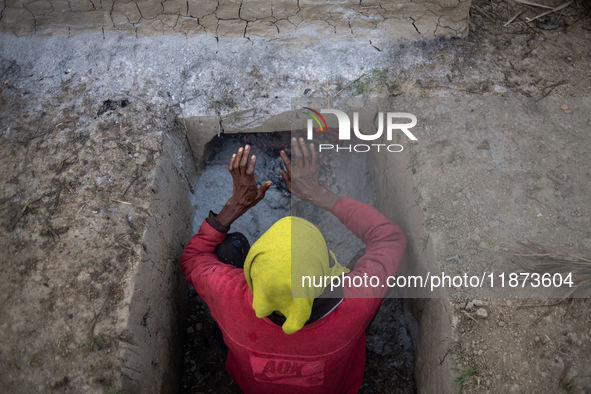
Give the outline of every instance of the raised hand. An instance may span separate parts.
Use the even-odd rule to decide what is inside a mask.
[[[264,198],[266,192],[273,183],[269,181],[263,183],[259,189],[254,178],[254,170],[256,163],[256,156],[251,156],[249,161],[250,146],[246,145],[244,148],[240,147],[230,160],[228,170],[231,174],[233,179],[233,194],[217,217],[218,221],[224,226],[229,227],[231,223]]]
[[[292,147],[296,162],[293,166],[286,153],[282,150],[281,155],[287,171],[281,170],[280,171],[288,190],[299,198],[316,206],[329,210],[334,206],[340,197],[319,184],[316,166],[317,157],[312,143],[308,149],[303,138],[298,139],[292,138]]]

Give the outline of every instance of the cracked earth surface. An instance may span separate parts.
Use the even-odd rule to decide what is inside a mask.
[[[276,1],[247,0],[237,1],[205,0],[186,0],[148,1],[144,2],[134,1],[49,0],[27,1],[2,0],[2,10],[0,14],[0,31],[11,32],[18,36],[61,34],[69,36],[82,32],[100,31],[104,34],[111,31],[140,36],[176,34],[186,36],[207,33],[219,39],[229,39],[241,37],[247,40],[258,38],[269,41],[276,40],[291,40],[295,32],[306,32],[321,39],[345,40],[363,38],[375,41],[385,36],[400,38],[462,37],[466,33],[469,1],[448,0],[442,1],[413,1],[406,3],[395,3],[380,1],[345,2],[336,5],[318,1]]]

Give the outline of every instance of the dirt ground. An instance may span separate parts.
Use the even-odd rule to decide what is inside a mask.
[[[558,126],[562,115],[571,115],[571,111],[561,106],[567,102],[556,99],[552,108],[540,111],[532,107],[528,114],[536,113],[542,127],[532,133],[508,135],[506,142],[497,134],[482,145],[493,127],[478,127],[477,120],[472,131],[460,139],[438,137],[415,157],[417,165],[416,184],[428,185],[428,201],[424,202],[426,219],[424,223],[441,248],[436,254],[443,257],[439,268],[464,272],[476,267],[493,267],[508,262],[505,255],[484,248],[532,253],[514,242],[528,240],[567,252],[591,255],[591,224],[588,219],[591,171],[588,162],[590,117],[588,101],[582,100],[577,126],[567,129]],[[591,392],[591,302],[587,299],[561,298],[569,293],[564,290],[557,299],[461,298],[453,299],[455,328],[451,346],[445,356],[454,359],[455,388],[467,392],[500,393]],[[519,22],[504,28],[500,26],[522,9],[512,3],[474,2],[471,23],[476,29],[464,44],[471,56],[451,56],[444,50],[441,58],[449,67],[426,67],[420,85],[447,85],[482,92],[484,96],[494,94],[534,97],[588,97],[591,89],[589,18],[577,13],[561,18],[561,28],[545,30]],[[459,159],[472,165],[456,167],[454,162]],[[520,17],[533,16],[537,12],[527,9]],[[494,123],[483,114],[481,120]],[[580,101],[573,100],[571,106],[576,107]],[[510,223],[515,220],[522,221],[515,226]],[[434,91],[425,89],[426,94],[432,95]],[[537,222],[532,217],[545,219]]]
[[[121,311],[132,308],[122,291],[131,267],[139,256],[155,166],[161,154],[165,133],[177,127],[174,117],[181,114],[177,96],[163,94],[156,104],[142,99],[142,94],[160,88],[139,84],[132,97],[114,86],[109,94],[99,88],[101,76],[59,75],[33,75],[31,64],[2,58],[0,73],[0,206],[2,262],[0,268],[0,388],[2,392],[118,392],[114,384],[119,373],[115,352],[126,343],[125,333],[120,330]],[[408,53],[415,61],[379,69],[355,81],[358,76],[320,80],[313,76],[293,82],[300,94],[331,97],[343,89],[342,96],[470,97],[475,96],[588,97],[591,90],[591,21],[582,8],[566,7],[555,29],[549,31],[523,21],[544,9],[504,2],[478,1],[473,2],[470,37],[460,40],[439,40],[404,43],[392,53]],[[591,302],[586,299],[566,299],[533,327],[532,323],[559,300],[529,300],[526,307],[513,299],[453,299],[456,321],[453,343],[445,357],[452,357],[456,364],[454,390],[495,393],[591,392]],[[591,255],[591,230],[589,220],[589,120],[584,129],[573,135],[561,135],[560,153],[547,143],[551,135],[515,135],[530,163],[510,178],[490,174],[465,185],[448,184],[440,193],[456,193],[466,221],[456,229],[435,220],[425,224],[447,244],[452,255],[481,256],[479,247],[518,248],[510,239],[489,239],[494,223],[493,207],[478,207],[479,194],[491,189],[519,204],[528,204],[552,213],[553,226],[522,223],[522,233],[511,234],[519,239],[538,234],[533,240],[571,252]],[[372,338],[368,347],[371,358],[364,383],[365,392],[389,392],[397,383],[391,378],[408,379],[405,374],[395,375],[380,362],[392,356]],[[186,380],[187,390],[200,381],[210,392],[217,392],[217,374],[224,369],[214,350],[204,367],[194,368],[197,379]],[[419,152],[417,180],[425,184],[441,177],[437,159]],[[193,330],[210,331],[202,305],[195,299],[188,314]],[[409,351],[406,343],[391,331],[391,355]],[[272,84],[246,87],[259,96],[272,94]],[[450,161],[452,151],[441,143],[430,150]],[[439,210],[447,218],[453,218],[456,206],[453,200]],[[204,334],[200,349],[215,349],[215,339]],[[426,218],[438,210],[437,193],[426,207]],[[60,79],[51,89],[39,89],[43,77]],[[488,251],[483,259],[499,258],[501,253]],[[506,27],[502,26],[520,11],[525,12]],[[243,89],[223,93],[245,97]],[[483,141],[474,138],[472,154]],[[393,301],[388,301],[392,311],[402,308]],[[222,385],[235,391],[234,384],[225,380]],[[546,5],[557,6],[559,2],[539,0]],[[385,322],[398,328],[397,321]]]
[[[590,303],[588,298],[572,298],[571,287],[562,287],[545,295],[528,286],[511,288],[506,281],[503,288],[498,274],[514,272],[518,267],[511,264],[534,260],[502,254],[507,251],[532,255],[534,251],[516,243],[530,241],[566,252],[591,255],[591,223],[589,219],[590,172],[585,158],[591,146],[588,133],[590,103],[588,99],[546,97],[538,100],[511,99],[504,104],[494,99],[476,99],[429,106],[441,110],[423,121],[427,129],[436,130],[432,125],[437,124],[449,131],[440,135],[434,133],[431,140],[421,147],[412,147],[407,171],[413,171],[416,185],[415,202],[423,211],[427,236],[414,241],[413,248],[422,252],[423,245],[433,245],[436,258],[431,267],[433,274],[480,276],[494,273],[496,284],[492,289],[488,282],[481,288],[458,287],[450,291],[454,316],[454,335],[446,355],[455,361],[457,382],[467,390],[492,393],[521,392],[541,393],[552,387],[559,391],[582,392],[590,387],[588,361],[591,356]],[[461,112],[467,112],[456,130],[445,128]],[[567,114],[560,106],[569,103],[573,111]],[[452,108],[458,103],[458,111],[444,112],[442,108]],[[550,272],[548,266],[533,271]]]
[[[108,103],[94,103],[84,97],[83,86],[71,91],[67,83],[55,94],[52,106],[27,94],[10,83],[12,74],[2,86],[2,158],[0,162],[2,177],[2,235],[0,239],[2,251],[1,282],[2,293],[0,354],[2,358],[1,386],[3,392],[40,392],[53,390],[69,392],[69,387],[89,387],[88,382],[96,382],[108,388],[114,376],[114,354],[122,338],[119,310],[132,307],[126,300],[123,287],[139,254],[147,212],[151,181],[150,176],[161,153],[161,127],[171,128],[174,115],[165,107],[157,108],[118,99]]]

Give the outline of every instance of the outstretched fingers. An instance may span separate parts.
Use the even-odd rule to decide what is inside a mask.
[[[233,154],[230,160],[228,168],[228,171],[232,173],[233,172],[234,164],[237,159],[237,153]]]
[[[254,168],[256,164],[256,158],[253,154],[249,161],[250,146],[246,145],[244,148],[240,147],[237,152],[238,153],[233,154],[229,162],[228,171],[236,175],[246,174],[251,175],[254,173]]]
[[[300,138],[299,141],[300,147],[303,153],[304,162],[304,166],[308,166],[309,165],[310,157],[308,150],[306,146],[305,141],[303,138]]]
[[[247,171],[246,169],[246,174],[249,175],[249,176],[254,174],[254,170],[256,163],[256,157],[257,156],[253,155],[250,160],[248,166]]]
[[[250,151],[250,146],[246,145],[243,150],[239,168],[241,174],[242,174],[246,173],[247,169],[247,165]]]
[[[282,169],[280,169],[280,173],[285,183],[286,183],[287,185],[290,180],[288,174]]]
[[[293,154],[295,157],[295,161],[296,161],[295,165],[296,169],[302,167],[303,159],[302,152],[298,146],[298,142],[296,138],[292,138],[292,148]]]
[[[281,175],[288,191],[290,193],[292,192],[291,185],[291,176],[283,170],[281,168],[280,173]]]
[[[289,158],[288,157],[286,152],[282,150],[280,153],[281,159],[282,157],[283,162],[288,174],[291,175],[291,162]],[[282,169],[281,171],[283,171]]]
[[[240,147],[237,152],[237,153],[232,156],[228,170],[233,174],[231,175],[238,175],[240,172],[240,164],[243,156],[244,148]]]
[[[291,162],[288,157],[286,152],[282,150],[280,153],[280,155],[282,159],[285,166],[286,170],[280,169],[280,173],[287,188],[288,192],[292,193],[291,192]]]

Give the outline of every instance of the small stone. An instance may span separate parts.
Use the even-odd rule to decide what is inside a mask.
[[[384,344],[384,343],[380,341],[377,341],[373,343],[373,352],[379,354],[381,354],[383,350]]]
[[[471,302],[475,305],[474,306],[478,307],[482,307],[484,304],[485,303],[481,300],[476,299]]]
[[[454,200],[452,204],[454,208],[455,207],[459,204],[459,201],[456,200],[455,202]]]
[[[466,305],[465,309],[469,311],[473,309],[474,307],[474,306],[473,302],[468,302]]]
[[[198,331],[202,330],[203,326],[203,324],[201,323],[197,323],[195,327],[196,331]]]
[[[193,327],[189,327],[186,329],[186,333],[188,334],[192,334],[194,331]]]
[[[480,318],[484,319],[488,317],[488,313],[486,309],[482,308],[481,308],[476,311],[476,315]]]
[[[565,113],[570,114],[571,112],[567,104],[563,104],[562,103],[561,108]]]
[[[383,348],[382,352],[382,356],[387,356],[391,354],[392,354],[392,350],[390,346],[387,343]]]
[[[507,306],[511,307],[513,306],[513,302],[511,300],[507,300],[506,302]]]

